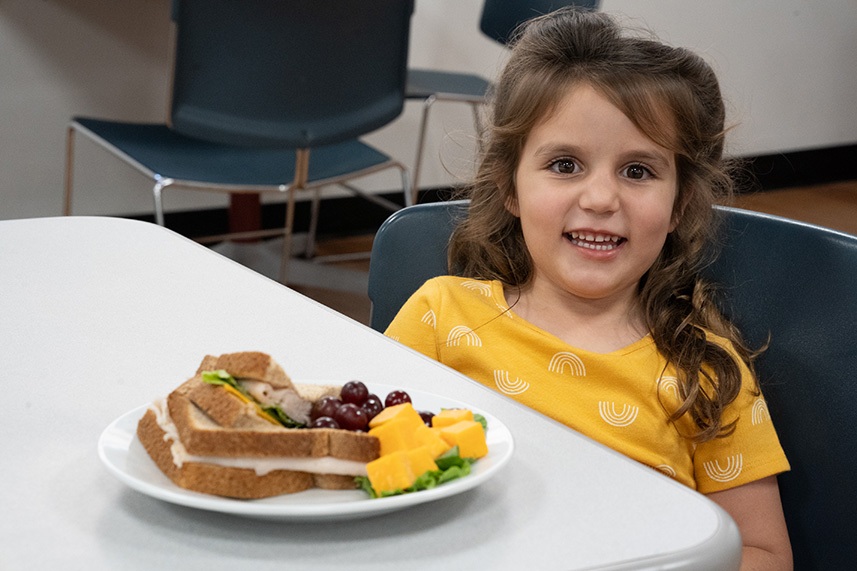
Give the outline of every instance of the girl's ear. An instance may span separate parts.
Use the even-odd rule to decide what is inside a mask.
[[[507,198],[504,205],[506,210],[514,216],[514,217],[519,218],[520,216],[520,212],[516,195],[513,194]]]
[[[675,230],[679,223],[687,205],[687,200],[681,199],[678,197],[684,197],[689,195],[686,193],[681,195],[680,189],[677,188],[676,193],[676,203],[674,206],[669,228],[670,233]]]

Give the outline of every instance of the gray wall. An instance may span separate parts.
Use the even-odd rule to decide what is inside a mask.
[[[65,125],[73,113],[132,120],[162,120],[166,106],[169,32],[169,0],[0,0],[0,164],[0,219],[61,215]],[[632,24],[651,28],[665,41],[690,47],[701,53],[718,69],[729,104],[730,120],[735,126],[729,146],[735,154],[748,155],[857,143],[857,0],[602,0],[602,10],[623,14]],[[416,66],[471,71],[493,76],[505,60],[506,50],[477,33],[481,0],[418,0],[413,25],[411,63]],[[101,151],[83,143],[78,145],[75,214],[124,214],[152,212],[148,182]],[[446,185],[467,177],[472,167],[473,131],[470,113],[463,105],[436,104],[422,183],[426,186]],[[400,119],[366,139],[405,162],[413,164],[419,105],[410,102]],[[167,210],[224,205],[224,197],[176,193],[167,195]],[[398,187],[395,174],[367,178],[365,188],[387,192]]]

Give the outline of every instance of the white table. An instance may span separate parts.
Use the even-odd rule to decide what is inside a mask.
[[[696,493],[397,344],[370,329],[161,227],[122,219],[77,217],[0,221],[0,359],[3,375],[0,451],[0,568],[5,569],[371,569],[515,569],[650,568],[731,569],[740,557],[740,537],[734,522],[719,507]],[[98,434],[118,416],[169,392],[192,373],[203,354],[255,349],[271,353],[294,379],[346,381],[353,378],[442,394],[491,412],[511,430],[516,446],[513,458],[497,477],[463,494],[379,517],[336,523],[281,523],[242,518],[168,504],[129,489],[106,470],[97,457]]]

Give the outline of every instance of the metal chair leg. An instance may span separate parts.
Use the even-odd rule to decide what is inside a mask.
[[[311,214],[309,227],[305,249],[305,257],[309,259],[315,256],[315,247],[320,209],[320,199],[321,187],[313,188],[313,196],[311,202]]]
[[[163,204],[162,198],[163,190],[174,183],[174,180],[169,178],[163,178],[159,176],[155,178],[156,183],[153,188],[153,197],[156,223],[160,226],[165,226],[165,222]]]
[[[436,100],[436,95],[430,95],[424,102],[418,137],[416,156],[414,166],[411,187],[414,193],[418,192],[419,186],[418,186],[426,135],[428,119],[431,107]]]
[[[73,175],[74,149],[74,143],[75,131],[74,127],[70,125],[67,129],[66,140],[66,161],[64,179],[64,198],[63,215],[67,216],[71,215],[72,207]]]

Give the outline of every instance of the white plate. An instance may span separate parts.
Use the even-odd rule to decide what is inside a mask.
[[[384,498],[370,499],[365,492],[358,490],[324,490],[318,489],[257,500],[237,500],[193,492],[178,487],[159,470],[136,437],[136,428],[148,405],[141,406],[119,417],[104,430],[98,441],[99,456],[108,469],[124,483],[133,489],[160,500],[194,508],[254,518],[291,521],[325,521],[351,519],[377,515],[452,496],[473,488],[493,477],[511,458],[513,451],[513,439],[507,427],[494,416],[460,402],[440,396],[415,390],[407,390],[417,409],[437,412],[444,408],[469,408],[484,416],[488,423],[487,440],[489,453],[475,463],[469,475],[429,490]],[[371,391],[382,398],[397,387],[367,383]]]

